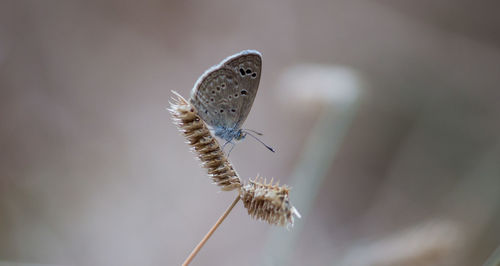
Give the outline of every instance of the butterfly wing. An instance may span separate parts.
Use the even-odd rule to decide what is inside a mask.
[[[256,95],[260,80],[262,61],[260,52],[251,50],[246,50],[227,58],[217,65],[206,71],[197,81],[191,93],[190,102],[196,107],[201,118],[212,127],[217,127],[237,129],[242,125],[248,115]]]

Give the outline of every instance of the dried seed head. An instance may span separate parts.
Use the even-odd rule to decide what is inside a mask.
[[[227,191],[237,189],[241,187],[241,181],[238,175],[223,153],[217,140],[214,138],[203,120],[199,117],[195,108],[181,96],[177,92],[172,92],[178,97],[173,99],[174,103],[170,103],[171,107],[169,110],[171,112],[174,122],[183,135],[186,139],[192,150],[202,162],[202,166],[208,170],[208,174],[212,179],[222,190]]]
[[[257,177],[253,180],[249,180],[249,183],[240,188],[240,196],[249,215],[256,219],[264,220],[271,224],[290,227],[293,226],[294,220],[294,215],[299,218],[301,217],[298,211],[290,204],[288,196],[289,189],[286,185],[279,187],[279,182],[273,185],[273,179],[268,184],[265,179],[261,177]]]

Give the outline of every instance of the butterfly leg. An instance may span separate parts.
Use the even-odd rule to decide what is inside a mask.
[[[231,143],[231,147],[227,155],[227,157],[228,159],[231,152],[235,146],[236,145],[232,142],[228,142],[226,143]]]
[[[228,143],[230,143],[230,141],[226,141],[222,146],[222,150],[223,152],[225,148]]]

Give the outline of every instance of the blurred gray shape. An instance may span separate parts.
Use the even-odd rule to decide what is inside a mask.
[[[496,266],[500,265],[500,247],[498,247],[488,259],[483,265],[484,266]]]
[[[340,265],[351,266],[359,266],[382,265],[386,266],[407,265],[455,265],[456,262],[450,254],[457,252],[462,245],[465,239],[464,232],[459,224],[454,221],[434,219],[429,221],[414,225],[409,228],[399,232],[393,233],[380,239],[371,240],[366,243],[356,244],[347,251],[347,254]]]
[[[500,164],[498,164],[500,156],[500,146],[496,145],[485,153],[469,171],[465,173],[465,177],[441,203],[441,210],[438,214],[439,217],[429,221],[413,225],[410,229],[376,239],[371,240],[367,243],[354,243],[349,249],[341,265],[357,266],[378,265],[390,266],[395,265],[462,265],[473,248],[478,245],[477,240],[488,226],[494,219],[493,215],[500,209]],[[491,256],[484,265],[489,266],[497,266],[500,261],[500,247]],[[471,217],[462,217],[461,210],[462,206],[476,206],[478,211],[471,215],[468,211],[466,215]]]
[[[287,95],[291,98],[280,98],[290,106],[303,106],[302,111],[307,110],[307,106],[314,105],[321,105],[322,111],[316,124],[310,132],[299,160],[291,177],[292,190],[290,196],[291,203],[297,208],[302,215],[302,219],[297,219],[294,227],[287,232],[281,228],[273,228],[264,248],[263,265],[289,265],[295,242],[302,230],[305,222],[308,218],[312,205],[333,161],[357,111],[362,90],[362,80],[357,72],[349,68],[327,65],[305,64],[295,66],[285,70],[280,79],[278,87],[280,95]]]

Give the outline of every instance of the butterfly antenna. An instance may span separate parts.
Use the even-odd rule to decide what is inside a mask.
[[[243,130],[248,132],[249,131],[254,133],[258,135],[258,136],[262,136],[264,134],[251,129],[245,129]]]
[[[255,139],[263,145],[272,152],[274,153],[275,151],[273,148],[266,144],[258,138],[249,132],[249,130],[244,130],[246,133]],[[257,134],[256,132],[252,131],[250,132],[253,132]]]

